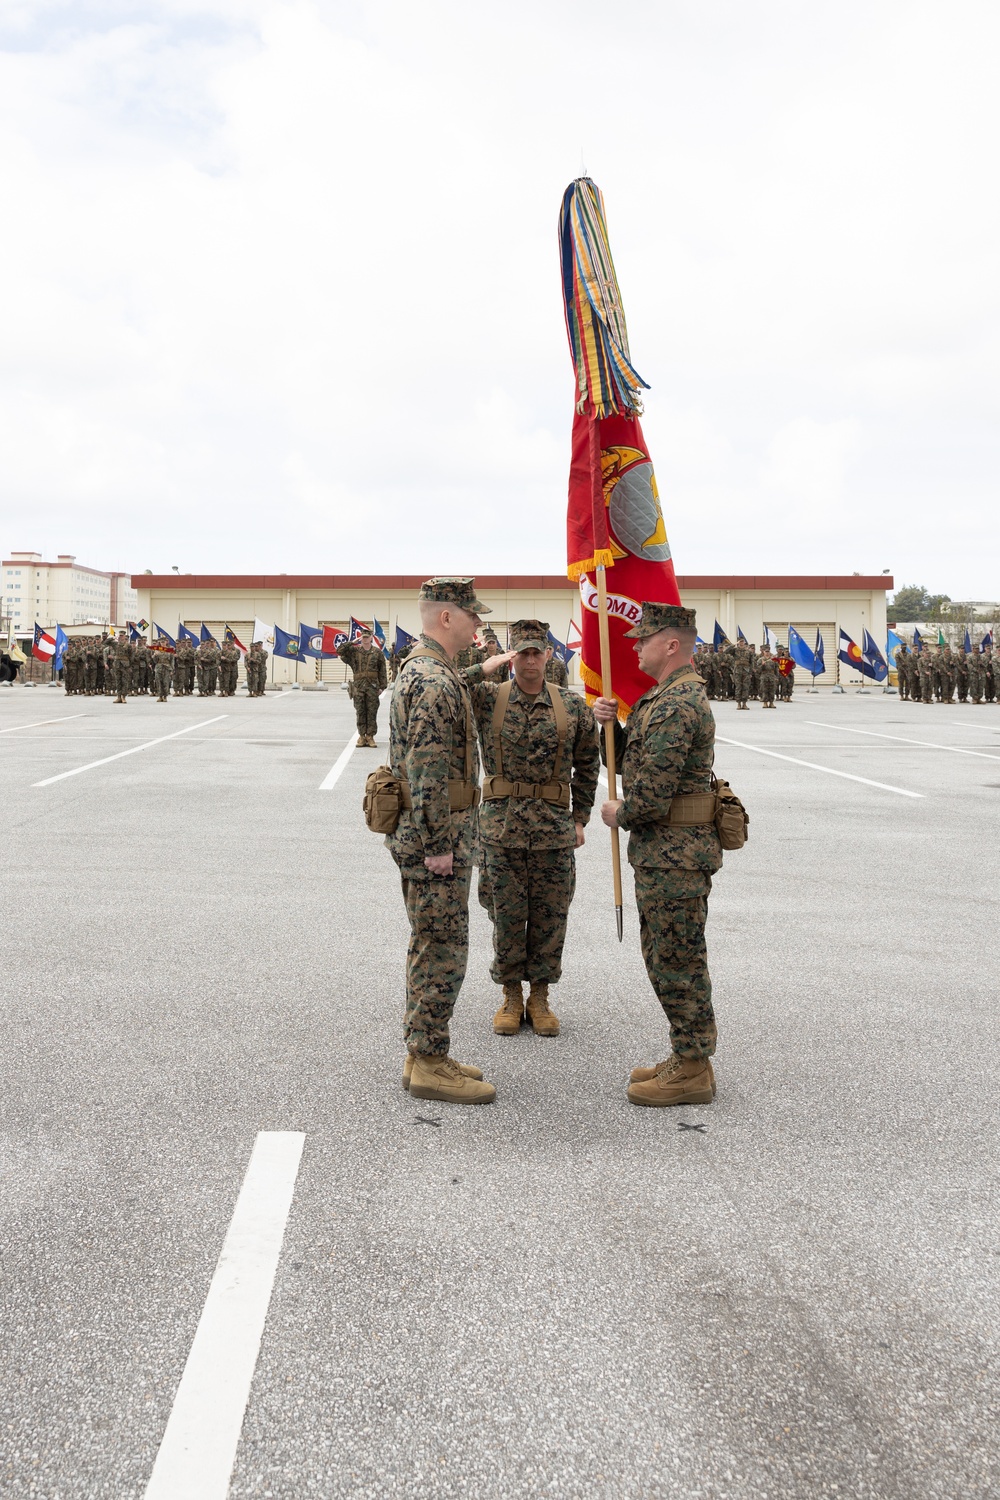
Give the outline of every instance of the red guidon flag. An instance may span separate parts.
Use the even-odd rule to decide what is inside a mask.
[[[680,603],[652,462],[639,424],[639,390],[645,383],[631,365],[621,299],[608,243],[602,196],[594,183],[585,178],[572,182],[564,195],[560,224],[561,263],[567,330],[577,378],[577,403],[574,417],[567,517],[568,575],[579,582],[582,607],[581,675],[591,698],[602,692],[595,568],[602,563],[606,569],[612,681],[613,690],[625,713],[650,686],[650,679],[638,670],[633,642],[623,637],[640,618],[642,601]]]

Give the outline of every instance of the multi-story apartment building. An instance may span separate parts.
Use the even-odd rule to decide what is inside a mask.
[[[55,562],[45,562],[37,552],[13,552],[2,564],[0,615],[9,620],[16,633],[31,633],[34,624],[72,626],[90,622],[103,625],[121,625],[137,616],[137,595],[128,573],[106,572],[79,565],[73,555],[60,554]]]

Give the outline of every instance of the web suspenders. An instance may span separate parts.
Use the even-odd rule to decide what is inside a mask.
[[[504,772],[502,750],[502,729],[515,683],[512,678],[500,687],[494,707],[492,725],[496,772],[485,780],[483,796],[486,801],[509,797],[543,800],[569,808],[570,802],[570,784],[561,780],[568,732],[568,715],[558,687],[551,685],[548,691],[557,733],[557,748],[552,781],[544,784],[508,781]]]

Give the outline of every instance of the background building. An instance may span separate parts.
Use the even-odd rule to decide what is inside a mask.
[[[138,592],[137,614],[174,635],[181,621],[197,634],[203,621],[219,640],[226,622],[248,646],[255,617],[295,634],[301,622],[313,628],[327,624],[345,628],[351,614],[363,621],[380,620],[391,644],[397,623],[413,635],[420,629],[416,595],[423,576],[241,575],[142,574],[131,579]],[[734,642],[739,628],[759,647],[766,623],[785,644],[790,623],[812,644],[819,625],[825,641],[827,672],[818,684],[828,687],[840,682],[860,682],[858,674],[837,666],[838,629],[843,628],[859,645],[866,627],[884,651],[886,634],[886,593],[895,587],[891,576],[687,576],[678,579],[683,602],[697,610],[699,635],[711,642],[716,619]],[[497,576],[476,574],[477,590],[493,611],[490,621],[503,643],[506,624],[522,616],[546,619],[557,638],[566,640],[571,620],[581,621],[580,590],[564,576]],[[273,681],[315,680],[317,663],[274,660]],[[337,662],[322,664],[322,680],[342,681],[347,671]],[[807,674],[796,674],[808,684]]]
[[[93,622],[97,625],[119,625],[138,618],[136,592],[129,574],[118,572],[106,572],[79,565],[73,555],[60,554],[55,562],[45,562],[37,552],[13,552],[2,564],[2,601],[0,613],[19,635],[31,635],[36,622],[45,627],[61,624],[65,627]]]

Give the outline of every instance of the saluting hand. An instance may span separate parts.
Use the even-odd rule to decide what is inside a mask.
[[[480,664],[484,676],[487,677],[494,675],[502,666],[512,661],[515,654],[512,650],[486,659]]]

